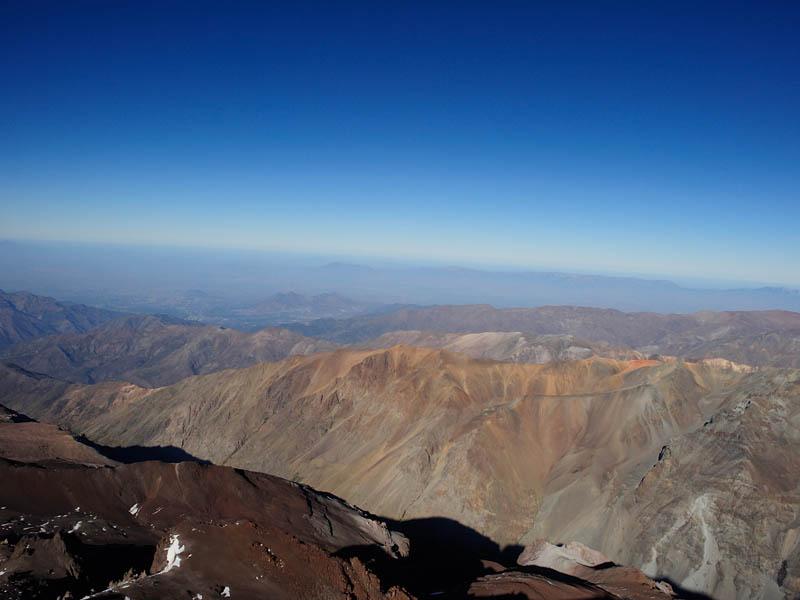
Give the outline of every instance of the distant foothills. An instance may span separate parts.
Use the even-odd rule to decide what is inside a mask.
[[[800,368],[800,313],[780,310],[754,311],[699,312],[690,314],[630,313],[609,309],[563,306],[524,308],[498,308],[488,305],[447,305],[424,307],[364,305],[332,293],[308,297],[293,293],[273,295],[247,309],[247,326],[256,318],[279,326],[237,328],[164,315],[121,313],[22,292],[0,292],[0,359],[21,368],[68,381],[84,383],[121,379],[149,387],[168,385],[186,377],[344,347],[364,349],[387,348],[399,344],[443,349],[480,359],[539,364],[597,356],[624,360],[666,356],[695,359],[718,358],[749,365]]]

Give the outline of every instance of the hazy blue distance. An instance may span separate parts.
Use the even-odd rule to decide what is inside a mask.
[[[225,316],[233,308],[256,303],[275,293],[291,291],[307,294],[334,292],[374,306],[390,304],[445,304],[490,303],[500,307],[558,304],[602,307],[633,311],[687,312],[707,310],[783,309],[800,311],[800,291],[775,287],[703,288],[681,286],[669,281],[517,270],[500,271],[378,262],[367,264],[332,262],[330,257],[251,251],[115,246],[85,244],[0,242],[0,287],[6,291],[23,290],[125,311],[172,314],[181,317],[205,320],[210,311]]]
[[[364,4],[165,2],[30,2],[22,0],[0,5],[0,238],[260,249],[543,269],[647,274],[800,284],[800,168],[800,3],[487,2]]]

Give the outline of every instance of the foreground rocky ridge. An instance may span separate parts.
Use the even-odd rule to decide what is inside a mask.
[[[650,575],[670,578],[681,587],[722,597],[767,598],[798,592],[796,535],[797,483],[774,477],[772,464],[794,465],[800,446],[796,431],[799,409],[796,371],[755,370],[723,361],[623,361],[596,359],[537,366],[479,361],[437,350],[398,347],[379,351],[340,351],[186,379],[170,387],[151,391],[128,384],[72,385],[10,369],[0,372],[0,387],[11,405],[109,444],[172,445],[214,462],[278,474],[331,491],[378,514],[397,519],[450,517],[505,545],[539,539],[576,540],[603,551],[612,561],[643,566]],[[740,432],[718,431],[748,401],[765,407],[766,420],[729,421]],[[731,495],[716,497],[714,489],[748,491],[753,513],[745,517]],[[681,468],[664,468],[681,447]],[[758,538],[752,552],[737,545],[748,538]]]
[[[152,599],[187,597],[282,598],[345,597],[356,598],[410,598],[400,588],[383,588],[380,581],[357,556],[340,557],[336,554],[349,548],[372,549],[392,560],[408,554],[408,539],[338,499],[276,477],[190,462],[173,464],[150,462],[126,465],[99,464],[91,450],[73,439],[70,444],[48,445],[52,452],[43,462],[41,453],[0,459],[0,595],[5,598],[54,598],[70,591],[72,597]],[[0,426],[0,449],[8,448],[7,440],[27,436],[30,443],[47,445],[54,432],[51,425],[32,432],[27,421]]]
[[[0,435],[0,573],[0,595],[4,598],[98,598],[140,600],[175,598],[313,598],[386,599],[496,597],[506,591],[511,580],[517,583],[520,598],[585,598],[665,600],[673,596],[668,589],[633,570],[616,567],[599,571],[588,570],[584,579],[546,568],[505,567],[479,556],[498,557],[486,540],[478,545],[468,541],[480,536],[458,525],[458,538],[437,528],[438,521],[397,523],[415,534],[411,539],[334,497],[276,477],[191,462],[117,465],[62,431],[5,409]],[[27,437],[29,453],[17,449],[15,461],[2,454],[13,441]]]
[[[87,445],[79,442],[70,434],[51,424],[37,422],[0,404],[0,457],[13,461],[46,463],[50,461],[81,464],[93,466],[108,466],[118,463],[102,455]]]

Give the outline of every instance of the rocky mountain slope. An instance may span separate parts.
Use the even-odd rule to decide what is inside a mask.
[[[583,569],[581,578],[574,576],[572,564],[540,566],[530,560],[506,567],[489,559],[500,557],[490,548],[457,543],[452,534],[443,539],[424,522],[395,523],[415,534],[410,538],[336,498],[276,477],[191,462],[118,465],[57,429],[0,407],[0,475],[5,485],[0,490],[0,597],[12,599],[63,598],[73,597],[142,600],[173,598],[313,598],[386,599],[499,597],[513,580],[522,591],[518,598],[584,598],[666,600],[673,597],[670,587],[654,582],[635,569],[606,564]],[[26,449],[14,447],[22,439]]]
[[[120,317],[121,313],[96,308],[80,304],[62,303],[52,298],[21,292],[8,293],[0,290],[0,351],[18,342],[52,334],[84,332],[110,320]]]
[[[654,465],[635,487],[623,490],[608,512],[608,520],[593,539],[613,539],[616,532],[643,522],[651,525],[639,532],[637,542],[617,540],[614,555],[617,560],[630,560],[651,575],[667,572],[687,588],[704,590],[716,598],[743,597],[794,598],[800,589],[800,487],[796,473],[800,472],[800,373],[793,371],[749,378],[735,395],[699,428],[664,445]],[[551,503],[541,512],[541,526],[528,534],[529,539],[555,531],[546,525],[548,518],[562,509]],[[577,489],[565,489],[558,494],[562,502],[576,501]],[[567,537],[580,526],[576,521],[558,531]]]
[[[383,587],[380,580],[355,554],[372,550],[392,561],[408,554],[408,539],[338,499],[276,477],[189,462],[170,464],[156,462],[111,466],[76,455],[75,448],[49,444],[52,426],[43,425],[35,431],[25,421],[0,423],[0,569],[0,597],[12,599],[54,598],[69,593],[74,597],[145,600],[169,598],[321,598],[330,597],[403,599],[411,597],[396,587]],[[24,463],[6,454],[10,441],[27,437],[30,446],[39,442],[48,448],[48,456],[28,456]]]
[[[164,316],[133,315],[109,322],[86,333],[51,336],[16,345],[6,350],[3,359],[31,371],[70,381],[88,383],[113,380],[123,380],[149,387],[167,385],[189,376],[251,365],[262,362],[279,360],[293,354],[305,354],[332,349],[334,345],[329,342],[307,338],[285,329],[272,328],[250,333],[216,326],[199,324]]]
[[[789,475],[800,450],[797,432],[800,407],[799,372],[741,367],[722,360],[697,362],[593,359],[544,365],[515,364],[476,360],[439,350],[399,347],[386,350],[333,352],[191,378],[154,391],[127,384],[72,385],[6,368],[0,374],[0,388],[7,404],[110,444],[173,445],[212,462],[279,474],[340,495],[374,513],[398,519],[449,517],[505,545],[537,539],[578,540],[605,553],[611,560],[633,564],[697,592],[744,598],[772,598],[776,589],[787,594],[798,593],[798,485]],[[759,540],[746,551],[737,545],[750,538]]]
[[[690,314],[626,313],[618,310],[562,306],[498,309],[488,305],[453,305],[422,308],[404,308],[390,313],[342,319],[317,320],[307,325],[295,324],[290,327],[307,336],[319,337],[340,343],[362,343],[390,332],[405,331],[419,331],[443,333],[519,332],[535,335],[569,335],[591,343],[601,343],[650,355],[655,354],[673,355],[691,358],[724,358],[748,364],[800,368],[800,313],[776,311],[702,312]]]

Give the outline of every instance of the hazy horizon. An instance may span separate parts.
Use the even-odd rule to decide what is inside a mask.
[[[0,60],[4,74],[0,152],[0,238],[265,250],[571,272],[642,275],[685,280],[771,282],[800,287],[798,172],[800,161],[800,90],[791,77],[800,59],[800,9],[794,5],[693,6],[581,3],[570,5],[511,3],[505,6],[411,4],[388,7],[359,6],[238,4],[224,8],[208,3],[152,5],[6,1],[0,9]]]
[[[168,314],[202,321],[289,291],[311,296],[333,292],[361,306],[460,304],[490,304],[498,307],[567,305],[617,309],[632,312],[688,313],[706,310],[757,310],[780,309],[800,312],[800,291],[796,288],[736,282],[681,281],[663,277],[641,277],[543,269],[495,268],[424,261],[409,262],[352,256],[144,245],[0,241],[0,289],[10,291],[22,290],[116,310]]]
[[[301,264],[320,266],[335,264],[395,269],[417,268],[474,270],[495,273],[533,273],[574,275],[670,282],[684,288],[715,289],[727,289],[777,287],[800,291],[800,283],[795,284],[788,282],[682,276],[678,274],[629,271],[599,270],[561,267],[554,265],[517,265],[498,262],[464,261],[454,261],[432,257],[428,259],[412,259],[401,256],[391,256],[305,252],[295,250],[250,248],[230,246],[215,247],[211,246],[101,242],[78,240],[44,240],[0,238],[0,249],[5,244],[44,248],[69,247],[95,249],[112,248],[155,251],[166,254],[177,253],[220,254],[224,256],[250,256],[268,258],[287,258]]]

